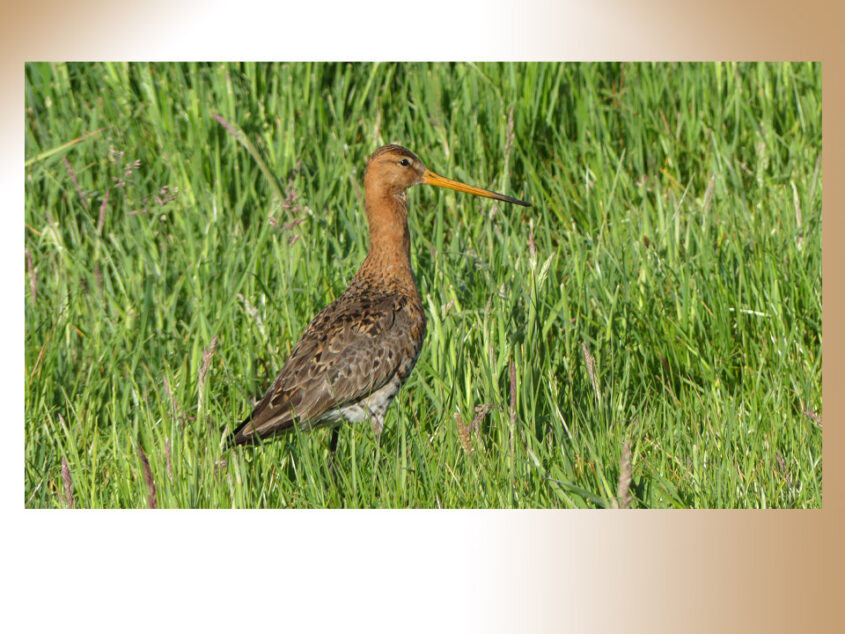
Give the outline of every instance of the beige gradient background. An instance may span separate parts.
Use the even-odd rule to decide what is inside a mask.
[[[1,311],[6,350],[1,370],[7,405],[2,460],[4,622],[15,624],[5,631],[242,631],[247,629],[367,631],[600,632],[845,632],[842,531],[843,519],[842,419],[843,415],[843,257],[843,111],[843,9],[825,1],[716,1],[689,6],[676,0],[567,2],[547,0],[447,2],[304,3],[124,2],[48,0],[3,7],[0,23],[2,229],[3,291],[13,309]],[[296,60],[822,60],[824,103],[824,509],[819,511],[673,511],[617,512],[547,511],[79,512],[23,511],[23,395],[20,390],[24,324],[22,293],[24,61],[101,59],[158,60],[217,59]],[[265,535],[266,548],[258,552],[235,552],[226,547],[232,535]]]

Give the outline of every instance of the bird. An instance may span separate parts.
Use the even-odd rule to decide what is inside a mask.
[[[411,373],[419,356],[426,333],[426,319],[420,294],[411,265],[406,190],[413,185],[426,184],[529,207],[528,202],[443,177],[426,168],[417,155],[400,145],[390,144],[377,148],[368,159],[364,177],[364,205],[369,227],[369,249],[365,259],[343,293],[314,317],[300,337],[271,387],[249,415],[227,438],[226,447],[258,443],[270,437],[292,431],[296,425],[302,430],[333,426],[331,453],[336,449],[338,428],[344,422],[357,423],[369,421],[378,437],[383,427],[385,415],[392,401]]]

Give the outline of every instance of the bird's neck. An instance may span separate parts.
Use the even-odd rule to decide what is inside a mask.
[[[410,236],[407,221],[407,210],[404,191],[398,194],[381,191],[367,192],[365,203],[369,226],[370,245],[368,254],[358,273],[358,277],[364,277],[373,282],[381,284],[395,285],[416,291],[410,260]]]

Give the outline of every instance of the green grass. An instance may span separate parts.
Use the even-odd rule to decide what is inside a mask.
[[[612,507],[626,441],[630,447],[633,507],[821,507],[821,66],[816,64],[31,64],[26,67],[26,224],[25,506],[64,507],[63,456],[76,507],[145,507],[150,493],[140,449],[144,450],[160,507]],[[428,187],[409,191],[412,257],[429,320],[428,335],[416,370],[389,412],[379,440],[368,425],[343,427],[332,479],[327,468],[329,432],[298,433],[261,446],[221,453],[222,428],[241,420],[267,388],[311,316],[341,293],[368,250],[361,198],[362,175],[368,154],[385,142],[401,142],[442,175],[531,200],[529,210]],[[463,435],[456,416],[469,425],[480,405],[490,405],[476,429]]]

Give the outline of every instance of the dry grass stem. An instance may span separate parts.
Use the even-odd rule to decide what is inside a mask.
[[[166,470],[169,480],[172,485],[173,482],[172,466],[171,451],[171,444],[169,438],[170,437],[166,437],[165,443],[166,465]]]
[[[97,231],[98,235],[101,235],[104,224],[109,201],[110,189],[107,188],[102,202],[100,206],[98,222],[97,227]]]
[[[470,424],[470,428],[476,435],[480,434],[481,423],[488,412],[494,407],[494,403],[486,403],[475,407],[476,414]]]
[[[203,349],[203,360],[199,375],[199,382],[200,390],[204,386],[208,369],[212,358],[216,351],[217,341],[217,336],[215,335],[212,339],[208,347]]]
[[[620,468],[617,487],[617,497],[615,501],[614,507],[621,509],[630,509],[632,501],[632,496],[630,492],[630,487],[632,480],[632,458],[630,444],[630,440],[626,439],[623,444],[622,451],[620,458]]]
[[[778,465],[788,484],[792,484],[790,472],[786,468],[785,462],[782,456],[779,451],[776,451],[776,458]]]
[[[595,369],[595,358],[590,353],[585,342],[582,341],[582,349],[586,364],[588,373],[594,393],[596,397],[597,401],[599,401],[600,397]]]
[[[471,426],[464,424],[462,416],[459,412],[455,412],[455,421],[462,447],[466,454],[471,455],[472,453],[471,434],[470,436]]]
[[[72,492],[72,484],[68,464],[65,456],[63,454],[61,459],[62,469],[62,477],[64,488],[64,502],[67,508],[74,508],[74,500]]]
[[[145,480],[148,492],[147,499],[147,504],[148,508],[155,509],[157,508],[157,495],[156,486],[154,482],[149,461],[142,447],[139,447],[139,454],[141,458],[143,467]]]
[[[822,428],[822,417],[818,414],[809,410],[804,410],[803,413],[810,418],[816,423],[819,428]]]
[[[88,210],[88,202],[86,198],[80,188],[78,182],[76,173],[68,161],[66,157],[63,157],[62,160],[64,164],[65,168],[82,203],[84,209]]]

